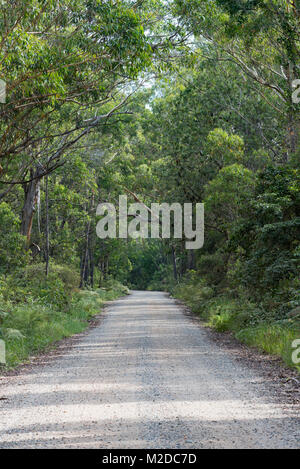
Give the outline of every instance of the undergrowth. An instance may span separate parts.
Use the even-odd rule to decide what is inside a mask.
[[[296,339],[300,339],[300,310],[297,306],[290,312],[283,312],[275,307],[277,302],[273,301],[273,309],[266,308],[267,300],[270,305],[270,298],[259,304],[249,300],[245,292],[240,291],[239,293],[224,289],[220,292],[215,288],[208,287],[205,281],[194,278],[190,275],[172,289],[172,294],[183,301],[211,327],[219,332],[231,331],[237,339],[246,344],[257,348],[261,351],[280,357],[288,366],[297,368],[300,372],[300,365],[293,362],[292,355],[294,350],[293,343]]]
[[[104,302],[111,300],[128,293],[128,289],[116,281],[109,280],[102,287],[95,290],[78,290],[78,274],[66,266],[52,266],[51,272],[47,280],[41,275],[40,266],[35,265],[13,277],[0,278],[0,338],[5,341],[6,351],[6,365],[1,368],[10,369],[25,361],[31,356],[43,350],[52,344],[64,338],[81,332],[87,328],[89,320],[100,312]]]

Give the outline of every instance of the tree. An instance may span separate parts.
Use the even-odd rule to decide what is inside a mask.
[[[217,59],[217,67],[224,60],[229,60],[236,64],[237,70],[252,80],[252,85],[261,96],[272,106],[285,122],[287,131],[286,142],[282,144],[286,159],[290,159],[297,151],[300,127],[299,120],[299,109],[292,99],[293,89],[293,81],[299,76],[299,68],[298,59],[300,51],[299,20],[300,16],[299,7],[296,2],[281,0],[247,0],[240,2],[229,0],[216,0],[215,2],[194,0],[175,0],[176,11],[185,22],[186,28],[193,31],[202,41],[204,39],[215,46],[219,52],[226,54]],[[276,99],[274,104],[270,98],[270,93]]]

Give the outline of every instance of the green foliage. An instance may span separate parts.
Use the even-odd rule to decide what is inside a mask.
[[[107,100],[107,96],[118,81],[119,76],[134,79],[143,68],[150,65],[153,52],[143,28],[144,13],[142,8],[134,8],[126,0],[117,2],[94,0],[87,2],[80,0],[72,2],[65,0],[58,2],[39,2],[29,0],[25,2],[17,2],[12,6],[6,1],[2,1],[1,8],[5,10],[5,20],[0,20],[0,34],[3,46],[0,53],[1,64],[1,75],[9,84],[7,104],[0,127],[3,132],[3,144],[1,156],[7,158],[7,150],[14,141],[14,156],[19,143],[23,150],[30,152],[28,145],[31,138],[25,139],[26,133],[31,133],[33,138],[39,137],[53,123],[48,118],[49,114],[59,111],[64,112],[71,100],[73,105],[90,104]],[[23,122],[17,133],[9,124],[13,119]],[[7,161],[14,164],[17,160],[10,157]],[[70,118],[71,128],[74,124],[74,120]]]
[[[259,294],[266,289],[277,289],[281,284],[281,288],[286,289],[286,281],[294,282],[300,267],[299,258],[300,223],[299,214],[300,207],[299,188],[299,170],[295,170],[288,167],[269,167],[259,175],[254,198],[248,204],[249,209],[248,216],[243,219],[233,235],[230,244],[230,248],[235,248],[239,245],[243,248],[244,254],[242,258],[244,262],[240,269],[241,278],[245,285],[254,290]]]
[[[271,343],[280,345],[273,352],[286,357],[287,343],[297,327],[297,320],[289,315],[299,307],[300,230],[299,109],[291,100],[292,80],[297,77],[299,52],[299,9],[295,2],[252,0],[188,0],[131,2],[127,0],[25,1],[12,5],[3,0],[4,17],[0,17],[1,76],[7,83],[7,103],[0,106],[0,231],[0,331],[9,343],[9,361],[13,364],[60,338],[81,330],[103,301],[128,292],[123,282],[133,288],[171,290],[218,331],[238,331],[240,339],[255,343],[253,330],[257,331],[257,342],[272,352]],[[152,202],[205,203],[205,246],[192,254],[185,249],[184,240],[140,240],[98,239],[95,232],[97,203],[107,201],[117,204],[119,195],[127,192],[130,201],[140,200],[149,206]],[[143,76],[143,72],[154,74],[157,80],[148,79],[148,86],[128,99],[126,95]],[[185,40],[194,37],[190,49]],[[27,229],[22,225],[27,215]]]
[[[191,271],[185,276],[181,282],[172,289],[172,293],[177,297],[185,302],[190,307],[193,312],[201,314],[203,316],[205,313],[205,307],[206,303],[210,301],[214,296],[214,289],[207,285],[203,279],[199,279],[198,275],[194,272]]]
[[[114,279],[109,279],[104,282],[102,287],[96,290],[97,294],[104,299],[104,301],[112,300],[116,297],[125,295],[129,294],[129,289],[118,281]]]
[[[228,255],[222,250],[217,251],[211,254],[203,254],[200,258],[197,265],[197,269],[200,275],[201,275],[205,278],[207,282],[212,285],[216,285],[221,284],[226,276]]]
[[[259,307],[248,299],[244,292],[238,297],[229,291],[224,292],[220,294],[208,287],[205,282],[193,279],[188,275],[182,282],[173,289],[173,294],[178,298],[182,300],[210,326],[219,332],[223,332],[230,331],[234,333],[237,339],[251,346],[254,346],[267,353],[281,357],[288,366],[295,367],[295,365],[292,361],[292,341],[299,338],[300,330],[300,326],[299,317],[296,313],[290,314],[290,319],[282,320],[275,320],[274,315],[269,314],[262,306]]]
[[[156,280],[159,280],[161,289],[163,289],[163,285],[162,281],[167,273],[164,270],[163,260],[164,254],[162,251],[162,246],[160,242],[156,240],[137,240],[139,241],[130,243],[128,252],[130,261],[132,267],[128,277],[129,284],[134,288],[144,290],[148,288],[151,283],[156,284]]]
[[[0,244],[0,272],[6,272],[10,269],[22,265],[22,263],[26,261],[25,244],[25,238],[19,234],[19,224],[20,222],[18,216],[14,214],[12,208],[5,202],[0,202],[0,225],[1,229]]]
[[[218,128],[213,130],[208,134],[206,144],[206,150],[212,163],[217,165],[220,168],[230,165],[234,163],[238,163],[243,161],[244,153],[244,142],[242,138],[237,135],[229,135],[227,132],[220,128]]]
[[[245,213],[246,205],[253,193],[255,184],[255,175],[248,169],[238,164],[234,164],[225,167],[220,170],[215,178],[208,183],[205,189],[205,196],[204,201],[207,214],[212,217],[214,223],[217,222],[219,229],[223,229],[227,232],[231,231],[239,217]]]
[[[99,314],[105,301],[111,300],[128,293],[128,289],[118,282],[111,280],[102,289],[73,291],[79,276],[66,267],[58,265],[54,267],[54,272],[48,280],[48,288],[45,283],[38,289],[37,282],[42,273],[39,273],[39,266],[34,266],[26,271],[26,280],[27,288],[17,289],[17,295],[13,295],[13,285],[8,281],[2,280],[2,287],[0,291],[0,306],[3,310],[0,316],[0,327],[1,337],[6,341],[7,363],[7,368],[11,368],[27,360],[31,355],[35,354],[65,337],[82,332],[88,326],[88,322],[94,315]],[[11,295],[3,294],[8,287]],[[64,295],[68,292],[67,303]]]
[[[300,326],[299,328],[284,326],[277,324],[262,324],[255,327],[243,329],[235,335],[239,340],[247,344],[258,348],[266,353],[278,356],[282,358],[286,364],[292,367],[296,367],[292,360],[292,355],[293,351],[292,344],[295,339],[299,339],[300,331]]]
[[[14,273],[5,277],[0,277],[0,298],[9,304],[26,304],[37,303],[42,306],[53,306],[62,310],[69,310],[71,299],[73,292],[79,287],[79,276],[77,272],[66,266],[54,265],[51,266],[51,271],[47,279],[46,277],[44,264],[34,264],[18,270]]]
[[[26,266],[22,273],[23,284],[24,286],[28,285],[37,295],[40,294],[43,287],[47,290],[47,288],[59,291],[61,287],[67,296],[71,294],[78,288],[80,280],[78,272],[70,266],[64,265],[51,264],[49,276],[46,279],[45,272],[45,265],[41,263]],[[48,294],[52,297],[51,293]]]

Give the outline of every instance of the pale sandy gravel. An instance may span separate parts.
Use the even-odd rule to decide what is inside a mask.
[[[209,339],[205,330],[185,315],[180,307],[164,293],[152,292],[133,292],[130,296],[112,303],[109,307],[101,324],[92,329],[63,354],[23,372],[18,376],[6,378],[0,387],[0,395],[9,399],[0,401],[0,448],[300,448],[300,429],[299,408],[277,404],[262,377],[249,369],[246,364],[236,362],[225,350]]]

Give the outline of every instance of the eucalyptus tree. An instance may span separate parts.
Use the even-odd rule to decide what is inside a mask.
[[[290,159],[297,151],[299,141],[300,123],[300,117],[299,105],[293,101],[293,96],[295,81],[300,75],[299,57],[300,53],[300,9],[299,2],[284,0],[246,0],[242,1],[226,0],[174,0],[176,12],[182,19],[187,30],[191,30],[201,42],[206,41],[216,46],[217,50],[225,53],[227,57],[222,56],[216,62],[216,68],[225,60],[229,60],[236,64],[236,68],[242,75],[251,79],[253,89],[271,105],[284,123],[286,128],[286,137],[282,142],[282,160]],[[276,100],[270,99],[270,95]]]
[[[63,156],[79,141],[101,125],[106,125],[111,116],[119,113],[126,100],[123,89],[129,81],[137,78],[139,72],[149,65],[155,50],[159,48],[159,44],[152,44],[150,35],[145,34],[143,26],[149,21],[149,1],[145,10],[142,2],[88,0],[60,1],[16,0],[12,2],[1,1],[0,32],[0,75],[7,84],[7,100],[0,108],[0,164],[0,199],[5,197],[16,184],[23,184],[25,200],[22,212],[22,233],[30,240],[33,216],[39,196],[40,182],[44,176],[56,170],[63,162]]]

